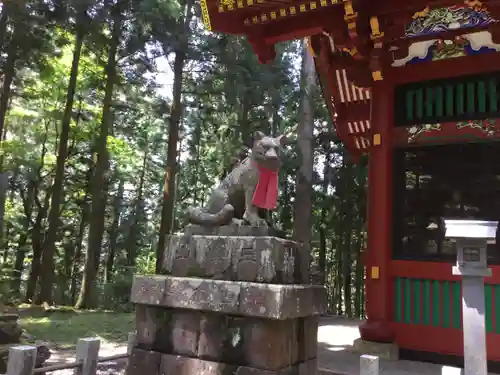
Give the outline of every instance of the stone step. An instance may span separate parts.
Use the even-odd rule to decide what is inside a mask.
[[[218,280],[169,276],[134,276],[131,297],[131,303],[162,307],[217,312],[225,314],[281,320],[286,319],[292,319],[323,314],[325,310],[325,290],[323,286],[290,284],[286,285],[267,284],[237,281]]]
[[[174,276],[185,277],[201,277],[214,279],[286,284],[309,283],[309,253],[295,242],[278,237],[261,235],[259,236],[244,235],[222,236],[223,226],[218,230],[212,229],[212,234],[192,234],[201,232],[198,230],[193,230],[188,227],[185,234],[178,234],[169,236],[162,265],[162,273]],[[259,230],[265,232],[266,228],[258,228],[246,227],[247,231],[240,228],[240,233],[249,234]]]
[[[163,374],[180,375],[190,374],[217,375],[308,375],[316,374],[317,368],[317,360],[315,359],[286,367],[281,369],[271,370],[232,364],[216,362],[199,359],[173,355],[161,354],[156,352],[146,351],[139,349],[133,349],[126,375],[142,375],[142,374],[155,375]]]

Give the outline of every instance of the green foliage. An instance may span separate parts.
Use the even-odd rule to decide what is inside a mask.
[[[128,333],[134,331],[134,315],[129,313],[101,312],[83,311],[85,312],[66,311],[68,312],[56,312],[46,316],[32,316],[21,319],[20,324],[29,334],[35,337],[39,340],[53,342],[57,343],[58,347],[65,348],[74,348],[77,340],[83,337],[98,337],[107,342],[116,343],[126,342]]]
[[[278,45],[275,63],[268,65],[259,64],[247,41],[239,37],[207,34],[195,14],[188,22],[188,44],[182,44],[183,19],[190,2],[169,0],[97,1],[61,2],[60,8],[49,9],[48,2],[27,1],[20,14],[8,17],[9,24],[35,31],[24,44],[15,39],[11,27],[0,42],[0,68],[5,67],[11,44],[17,42],[13,89],[6,119],[6,137],[0,149],[0,167],[10,175],[6,195],[3,235],[0,245],[0,297],[4,303],[30,299],[36,301],[40,280],[35,277],[36,263],[45,244],[59,142],[77,33],[84,36],[71,119],[67,158],[64,164],[64,186],[59,209],[55,248],[55,269],[54,304],[74,305],[81,288],[86,256],[94,254],[88,244],[91,216],[91,181],[96,172],[96,160],[105,156],[107,161],[101,193],[105,199],[104,230],[97,260],[95,284],[99,292],[99,307],[119,311],[131,310],[129,296],[133,273],[154,274],[161,216],[168,139],[173,115],[172,80],[182,78],[181,119],[173,230],[182,230],[187,206],[202,206],[211,188],[226,175],[251,144],[252,135],[257,129],[270,134],[295,133],[302,118],[300,104],[304,96],[299,66],[302,47],[297,41]],[[340,314],[362,315],[362,267],[357,257],[365,242],[364,212],[365,204],[366,163],[354,166],[346,162],[345,150],[332,136],[331,121],[319,91],[313,99],[315,115],[314,171],[311,212],[313,216],[312,247],[315,267],[320,267],[329,289],[331,310]],[[294,143],[286,148],[280,178],[280,200],[278,209],[272,214],[274,222],[292,237],[294,230],[294,207],[297,171],[303,161]],[[104,103],[111,32],[119,14],[123,19],[116,62],[117,78],[110,102]],[[42,339],[52,328],[99,318],[97,314],[72,314],[70,320],[59,315],[26,321],[26,326]],[[105,151],[97,149],[105,104],[110,106],[112,119]],[[183,77],[169,75],[175,53],[186,55]],[[76,327],[74,338],[55,338],[73,343],[76,338],[95,332],[89,327]],[[169,76],[167,87],[159,87],[159,73]]]

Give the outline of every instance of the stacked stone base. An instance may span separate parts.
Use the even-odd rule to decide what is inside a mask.
[[[131,300],[136,304],[136,320],[137,342],[132,354],[127,371],[127,375],[203,375],[315,375],[317,371],[317,339],[318,317],[324,310],[324,288],[306,284],[300,249],[292,242],[264,235],[258,236],[220,236],[196,234],[196,228],[189,228],[186,235],[172,237],[163,269],[172,274],[167,276],[137,276],[134,281]],[[214,250],[219,257],[209,256]],[[214,249],[206,244],[216,244]]]
[[[263,370],[258,368],[245,366],[235,365],[187,357],[163,354],[157,352],[134,349],[129,366],[133,367],[133,369],[129,368],[128,373],[155,374],[159,373],[161,374],[210,375],[308,375],[317,373],[317,365],[316,360],[309,361],[278,370]]]

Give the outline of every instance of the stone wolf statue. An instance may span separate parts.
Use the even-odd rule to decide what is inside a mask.
[[[220,226],[232,223],[240,225],[245,222],[253,226],[267,226],[267,221],[259,215],[259,211],[274,209],[277,203],[278,183],[278,170],[281,164],[280,155],[282,148],[286,143],[286,137],[282,135],[275,138],[267,136],[261,132],[255,132],[254,137],[254,143],[249,156],[238,164],[219,185],[212,192],[206,207],[202,208],[191,208],[188,213],[189,223],[205,226]]]

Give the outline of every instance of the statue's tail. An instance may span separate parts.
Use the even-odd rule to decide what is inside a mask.
[[[209,213],[199,208],[190,209],[188,213],[188,219],[190,223],[199,225],[204,226],[220,226],[229,224],[234,216],[234,207],[230,204],[226,204],[222,209],[222,210],[215,214]]]

